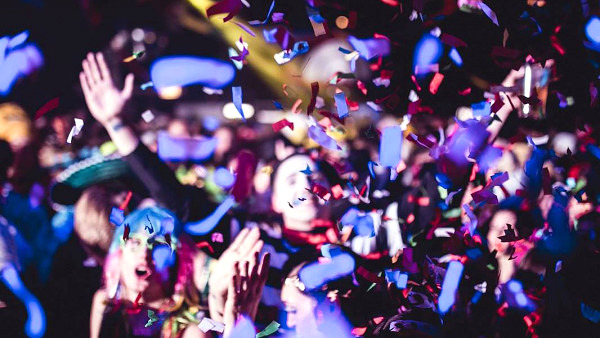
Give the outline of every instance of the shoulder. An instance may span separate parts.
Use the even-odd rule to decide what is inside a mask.
[[[102,288],[102,289],[97,290],[94,294],[92,302],[92,308],[97,310],[105,308],[108,300],[108,294],[106,290]]]

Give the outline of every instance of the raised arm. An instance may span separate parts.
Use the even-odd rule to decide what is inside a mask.
[[[82,62],[83,70],[79,76],[86,103],[91,113],[98,122],[104,126],[121,155],[126,156],[132,153],[138,146],[139,140],[133,130],[128,126],[124,124],[121,118],[121,113],[126,102],[130,99],[133,88],[133,74],[128,74],[125,80],[125,84],[122,90],[117,89],[112,80],[107,66],[102,53],[93,54],[88,52],[87,58]]]

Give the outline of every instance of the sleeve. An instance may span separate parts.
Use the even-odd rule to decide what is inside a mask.
[[[156,200],[159,204],[175,213],[181,223],[185,223],[202,219],[208,216],[217,206],[209,200],[207,194],[203,189],[199,189],[195,187],[182,185],[176,178],[172,170],[144,145],[139,141],[137,148],[130,154],[123,158],[128,163],[135,174],[148,190],[152,198]]]

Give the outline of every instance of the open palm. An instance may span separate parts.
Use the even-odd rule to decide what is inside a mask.
[[[105,126],[112,120],[119,117],[124,105],[131,96],[133,88],[133,82],[134,78],[132,74],[127,75],[123,90],[118,90],[112,80],[102,53],[93,54],[88,52],[87,58],[82,62],[83,70],[80,74],[80,81],[87,106],[91,113],[98,122]]]

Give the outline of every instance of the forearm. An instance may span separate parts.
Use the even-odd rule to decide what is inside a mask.
[[[118,151],[122,156],[126,156],[132,153],[136,148],[138,146],[139,140],[137,136],[131,127],[127,125],[119,118],[115,117],[106,122],[104,126],[108,133],[111,139],[115,145]]]
[[[223,316],[225,305],[225,297],[209,292],[209,301],[208,299],[210,318],[219,322],[223,322]]]

